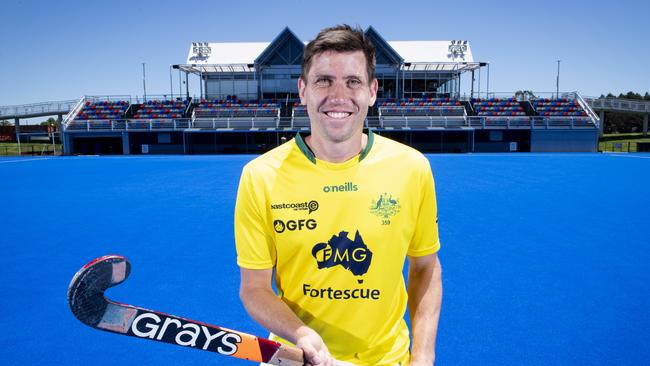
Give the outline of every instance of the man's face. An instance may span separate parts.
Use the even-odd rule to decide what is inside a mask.
[[[376,99],[377,85],[376,79],[369,82],[366,69],[366,60],[362,51],[342,52],[327,51],[314,56],[307,77],[307,81],[299,80],[298,84],[301,103],[307,107],[311,123],[312,138],[317,138],[334,143],[345,142],[354,136],[361,134],[369,106],[373,105]]]

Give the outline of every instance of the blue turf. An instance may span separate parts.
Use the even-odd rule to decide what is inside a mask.
[[[438,365],[639,365],[650,359],[650,268],[648,221],[650,154],[475,154],[471,155],[430,155],[437,186],[443,247],[440,253],[444,271],[444,298],[438,342]],[[0,190],[2,197],[0,246],[4,254],[0,272],[0,364],[131,365],[230,365],[250,363],[202,352],[95,331],[79,323],[68,310],[64,293],[74,272],[89,259],[112,252],[127,255],[133,266],[131,278],[108,293],[117,300],[262,335],[267,333],[248,318],[237,297],[238,276],[233,242],[232,213],[240,168],[254,156],[154,156],[142,157],[0,158]]]

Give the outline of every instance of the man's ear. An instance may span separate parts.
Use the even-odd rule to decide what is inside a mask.
[[[306,105],[306,103],[304,93],[306,87],[306,83],[303,81],[302,77],[299,77],[298,80],[298,88],[300,100],[301,105]]]
[[[372,80],[370,84],[370,93],[371,93],[370,97],[370,101],[369,106],[373,106],[375,102],[377,97],[378,85],[378,81],[376,78]]]

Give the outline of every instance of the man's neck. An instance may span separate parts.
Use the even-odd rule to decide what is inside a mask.
[[[305,142],[314,154],[317,159],[333,163],[342,163],[360,154],[362,150],[366,147],[368,139],[367,135],[362,133],[360,136],[356,136],[348,140],[337,143],[323,141],[310,135],[305,138]]]

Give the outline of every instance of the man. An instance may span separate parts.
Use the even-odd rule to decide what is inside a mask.
[[[374,48],[361,30],[344,25],[323,30],[305,49],[302,73],[298,83],[301,103],[307,107],[312,133],[305,137],[301,135],[248,163],[242,172],[235,214],[235,234],[241,277],[240,297],[249,314],[258,322],[273,333],[278,341],[292,343],[303,350],[306,365],[334,365],[334,359],[360,365],[432,365],[441,299],[441,268],[436,254],[439,248],[436,203],[433,179],[428,160],[414,149],[362,130],[368,107],[374,105],[378,86],[374,73],[375,61]],[[409,331],[402,317],[409,304],[413,343],[409,353]],[[402,271],[407,256],[409,264],[407,297]],[[277,296],[272,287],[273,276],[278,292]]]

